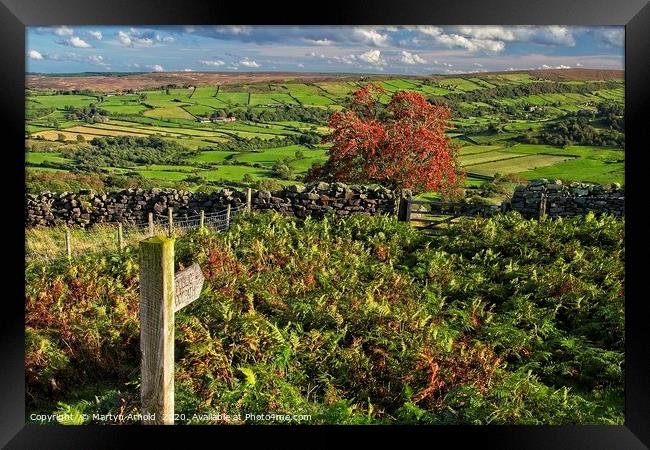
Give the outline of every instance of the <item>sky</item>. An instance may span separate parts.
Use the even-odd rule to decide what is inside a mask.
[[[75,26],[29,27],[27,31],[27,72],[34,73],[209,71],[224,72],[269,72],[276,71],[342,73],[375,73],[416,75],[559,68],[591,68],[624,69],[624,26],[583,27],[555,26],[426,26]]]

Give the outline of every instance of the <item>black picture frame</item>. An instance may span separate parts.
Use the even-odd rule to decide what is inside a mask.
[[[135,446],[145,437],[148,448],[158,442],[168,445],[175,441],[190,445],[190,439],[198,444],[205,438],[216,445],[221,445],[225,436],[241,442],[263,434],[267,444],[273,442],[284,445],[299,436],[309,445],[348,439],[341,434],[353,431],[363,439],[382,439],[396,432],[407,438],[425,439],[429,447],[449,440],[456,446],[477,445],[490,448],[642,449],[650,447],[650,347],[644,310],[642,235],[642,209],[633,206],[641,201],[643,139],[646,129],[642,112],[645,105],[650,104],[650,5],[647,0],[563,0],[527,1],[520,0],[388,1],[328,1],[319,7],[308,2],[247,4],[240,2],[185,0],[181,2],[170,0],[0,0],[0,28],[2,63],[0,104],[3,117],[6,167],[3,173],[14,174],[4,202],[6,223],[16,226],[3,248],[7,261],[19,261],[24,252],[24,225],[18,218],[24,214],[24,156],[21,152],[24,136],[25,27],[54,25],[289,24],[397,25],[401,24],[464,25],[516,25],[625,25],[625,75],[626,147],[631,150],[626,157],[626,239],[633,245],[626,245],[626,299],[625,426],[606,426],[362,427],[252,427],[139,427],[82,426],[76,427],[25,425],[24,332],[24,310],[19,299],[25,293],[20,274],[4,277],[5,284],[17,288],[16,296],[4,289],[0,346],[2,350],[0,444],[9,448],[111,448]],[[198,440],[197,433],[212,435]]]

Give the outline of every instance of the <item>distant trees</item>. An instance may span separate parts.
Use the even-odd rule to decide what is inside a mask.
[[[127,167],[142,164],[178,164],[188,157],[199,153],[195,150],[189,150],[176,142],[165,140],[156,135],[145,137],[122,136],[108,137],[98,137],[90,140],[90,146],[73,150],[71,155],[80,169],[90,171],[98,171],[102,167],[110,166],[115,167]]]
[[[318,124],[325,124],[332,112],[324,108],[310,107],[305,107],[301,105],[279,105],[276,107],[268,108],[234,107],[219,111],[223,111],[223,116],[234,117],[239,120],[243,120],[259,122],[289,121],[297,121]]]
[[[587,93],[603,89],[610,89],[620,87],[621,83],[614,81],[606,81],[604,82],[586,82],[577,84],[573,84],[557,82],[547,82],[525,83],[495,86],[496,87],[475,90],[466,92],[456,92],[446,95],[447,100],[451,102],[483,102],[494,99],[505,98],[511,98],[541,94],[562,93]]]
[[[582,117],[569,117],[569,118],[547,126],[536,136],[529,134],[524,135],[521,139],[524,142],[535,144],[540,143],[557,146],[564,146],[576,144],[583,145],[624,147],[625,143],[625,137],[623,133],[615,130],[597,129],[589,123],[589,119]]]
[[[50,107],[40,107],[36,108],[32,107],[28,107],[25,112],[26,120],[34,120],[39,118],[44,117],[54,112],[56,108]]]
[[[71,120],[82,120],[89,123],[102,122],[106,120],[107,112],[98,108],[93,103],[87,107],[80,107],[67,106],[64,108],[64,112],[66,119]]]
[[[280,162],[273,165],[272,170],[274,174],[278,177],[282,179],[288,180],[292,180],[295,178],[293,170],[290,166],[282,162]]]

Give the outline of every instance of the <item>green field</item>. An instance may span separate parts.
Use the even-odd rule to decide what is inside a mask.
[[[209,116],[216,112],[232,110],[262,112],[287,107],[325,110],[330,113],[342,109],[347,95],[364,84],[356,81],[333,81],[313,83],[289,82],[281,83],[252,83],[244,85],[205,86],[146,90],[125,95],[67,95],[33,92],[27,97],[27,108],[36,116],[26,121],[26,132],[40,139],[55,141],[61,133],[68,143],[74,143],[81,134],[87,141],[100,136],[145,136],[158,135],[192,150],[211,149],[188,158],[187,162],[214,165],[214,170],[200,172],[208,178],[240,182],[246,173],[257,179],[276,178],[269,170],[247,166],[257,163],[269,168],[284,159],[297,175],[305,174],[313,163],[326,161],[326,149],[320,146],[313,148],[291,144],[248,149],[245,142],[295,138],[311,131],[323,136],[330,132],[325,119],[320,122],[293,120],[240,120],[230,123],[200,123],[197,118]],[[620,82],[613,87],[605,88],[599,83],[594,91],[547,93],[458,103],[464,112],[453,117],[451,122],[457,127],[447,133],[460,147],[460,162],[469,175],[465,185],[472,186],[484,181],[470,175],[519,174],[526,179],[540,176],[592,182],[623,182],[624,150],[620,148],[569,145],[561,147],[517,143],[522,134],[541,132],[545,127],[562,120],[565,114],[583,110],[596,111],[598,104],[605,101],[623,103],[625,86]],[[432,98],[479,92],[484,89],[533,84],[541,81],[525,73],[459,75],[432,80],[403,77],[382,79],[379,83],[389,93],[410,89]],[[93,103],[108,114],[109,122],[91,123],[68,119],[65,110],[66,106],[83,107]],[[145,178],[177,180],[184,178],[184,170],[166,170],[138,167]],[[64,162],[59,154],[27,154],[28,163]],[[609,126],[593,120],[593,127],[606,132]],[[561,83],[579,87],[584,81],[572,80]],[[243,144],[240,152],[232,151],[233,142]],[[531,114],[530,107],[544,108],[542,113]],[[498,126],[498,132],[485,132],[487,126]],[[296,149],[304,152],[301,159],[295,159]],[[219,150],[227,145],[231,146],[228,151]],[[389,101],[386,94],[381,101]]]
[[[624,184],[624,164],[620,163],[591,159],[575,159],[550,166],[522,172],[521,176],[528,179],[543,178],[551,179],[572,180],[601,184],[616,183]]]
[[[480,175],[492,176],[497,173],[502,174],[509,174],[518,173],[556,164],[561,163],[573,158],[563,156],[541,155],[528,155],[482,163],[464,166],[467,172]]]
[[[238,154],[238,152],[226,151],[203,151],[197,156],[190,158],[190,161],[193,161],[201,163],[211,163],[222,162],[227,159],[233,156]]]
[[[497,161],[514,158],[517,158],[525,155],[507,152],[491,151],[487,151],[489,152],[484,152],[467,155],[461,155],[460,160],[461,164],[466,167],[483,163]]]
[[[65,163],[70,161],[64,157],[60,153],[48,152],[26,152],[26,162],[35,164],[39,164],[43,162]]]
[[[71,94],[67,95],[46,95],[30,96],[29,99],[34,102],[46,107],[53,107],[58,109],[62,109],[67,106],[80,107],[85,107],[98,102],[98,98],[84,95],[78,95]]]

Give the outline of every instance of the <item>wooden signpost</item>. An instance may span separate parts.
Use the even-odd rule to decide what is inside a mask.
[[[158,236],[145,239],[140,242],[140,313],[141,335],[141,388],[142,424],[174,424],[174,313],[197,299],[200,295],[204,282],[204,278],[200,268],[196,263],[184,270],[174,273],[174,238]]]
[[[196,300],[200,295],[204,281],[204,276],[198,264],[195,263],[187,268],[176,273],[174,277],[175,290],[174,301],[174,313]]]

